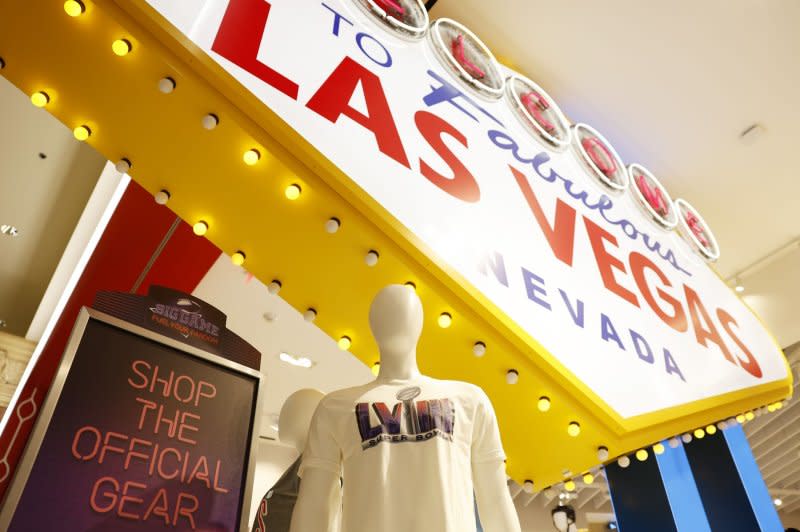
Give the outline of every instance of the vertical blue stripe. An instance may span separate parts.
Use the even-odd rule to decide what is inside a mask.
[[[665,443],[665,452],[661,455],[656,455],[656,458],[676,526],[679,532],[711,532],[711,531],[689,462],[682,444],[673,450]]]
[[[726,429],[723,433],[744,488],[762,532],[783,532],[783,528],[771,497],[768,491],[743,430],[739,425]]]

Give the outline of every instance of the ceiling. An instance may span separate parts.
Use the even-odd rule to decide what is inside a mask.
[[[5,331],[20,336],[24,336],[67,243],[99,176],[105,160],[89,146],[78,142],[64,125],[44,110],[35,108],[27,97],[4,78],[0,77],[0,167],[0,225],[12,225],[20,230],[17,237],[0,236],[0,317],[6,324]]]

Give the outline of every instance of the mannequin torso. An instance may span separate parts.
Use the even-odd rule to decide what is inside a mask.
[[[485,532],[519,532],[519,524],[506,485],[502,450],[491,404],[480,389],[467,383],[432,379],[421,375],[416,365],[416,345],[422,329],[422,306],[414,291],[404,286],[392,285],[381,291],[375,299],[370,311],[370,324],[381,353],[380,377],[369,384],[332,393],[323,400],[315,415],[306,455],[301,471],[303,482],[292,523],[292,532],[315,532],[329,529],[332,510],[340,503],[331,485],[338,482],[339,472],[344,471],[343,531],[354,532],[373,530],[435,530],[439,532],[464,532],[475,529],[473,506],[473,489]]]

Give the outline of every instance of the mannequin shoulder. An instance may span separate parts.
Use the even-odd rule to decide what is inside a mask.
[[[320,402],[318,409],[334,410],[344,408],[348,409],[362,397],[367,392],[374,387],[372,383],[368,384],[340,389],[331,392],[325,395]]]

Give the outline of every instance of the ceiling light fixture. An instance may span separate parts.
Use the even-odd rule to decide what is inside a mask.
[[[3,224],[5,225],[0,225],[0,234],[7,235],[5,236],[15,237],[19,236],[19,229],[12,225],[7,225]]]
[[[304,368],[309,369],[315,364],[310,358],[306,357],[292,355],[282,351],[279,355],[279,359],[283,362],[296,367],[300,367]]]
[[[568,434],[572,437],[577,437],[581,432],[581,428],[579,423],[574,421],[569,423],[567,430]]]
[[[781,506],[783,503],[782,499],[778,498],[775,498],[773,501],[776,507],[777,506]]]
[[[519,374],[517,370],[513,369],[509,369],[507,372],[506,377],[506,383],[512,385],[517,383],[519,379]]]
[[[437,322],[441,328],[449,328],[452,323],[452,316],[449,312],[444,312],[439,315]]]
[[[744,292],[745,288],[739,276],[736,276],[734,280],[734,289],[737,293],[741,293]]]

